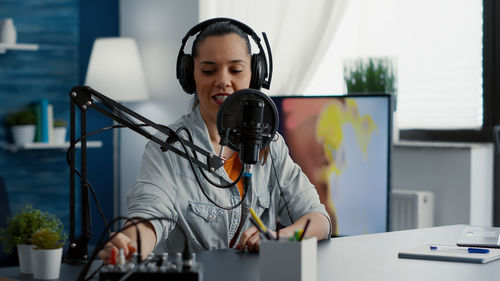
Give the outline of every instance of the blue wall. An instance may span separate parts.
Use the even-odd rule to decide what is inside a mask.
[[[92,44],[95,37],[102,36],[118,36],[118,0],[104,1],[52,0],[48,1],[30,0],[0,0],[0,19],[11,17],[17,29],[19,43],[39,43],[39,51],[8,51],[4,54],[0,54],[0,120],[3,120],[6,114],[42,98],[47,98],[54,106],[54,114],[56,118],[63,118],[69,121],[69,90],[74,86],[83,84],[85,73]],[[0,149],[0,174],[5,180],[12,212],[16,212],[28,203],[40,209],[53,213],[63,220],[67,232],[69,232],[69,168],[66,162],[66,153],[62,150],[23,150],[13,153]],[[112,218],[112,159],[111,132],[106,132],[90,139],[103,141],[103,148],[89,149],[88,158],[89,178],[96,191],[107,217]],[[112,124],[111,122],[95,114],[89,113],[89,131]],[[101,232],[102,224],[95,207],[92,207],[94,230],[94,239]],[[11,141],[7,127],[2,123],[0,130],[0,141],[4,142]]]

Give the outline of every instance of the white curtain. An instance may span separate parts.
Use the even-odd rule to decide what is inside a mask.
[[[262,38],[261,33],[265,32],[270,42],[272,52],[274,69],[269,95],[301,95],[307,86],[330,44],[341,22],[344,10],[347,5],[348,0],[254,0],[250,1],[244,0],[199,0],[199,17],[200,21],[215,17],[229,17],[240,21],[248,25]]]

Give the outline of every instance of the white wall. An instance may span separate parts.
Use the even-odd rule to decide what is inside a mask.
[[[493,219],[493,144],[435,143],[421,143],[403,142],[395,145],[393,159],[393,189],[433,191],[434,195],[434,226],[457,224],[466,224],[492,226]]]
[[[183,92],[179,84],[175,74],[177,55],[181,44],[181,40],[190,28],[198,22],[198,0],[144,0],[140,1],[134,0],[120,0],[120,32],[121,36],[136,38],[142,59],[149,92],[152,100],[145,102],[131,103],[125,104],[136,112],[157,123],[166,125],[172,123],[183,114],[188,113],[191,97]],[[126,194],[129,188],[135,183],[141,163],[141,158],[146,142],[145,138],[130,130],[122,129],[120,133],[119,160],[119,191],[118,202],[121,215],[126,211]]]

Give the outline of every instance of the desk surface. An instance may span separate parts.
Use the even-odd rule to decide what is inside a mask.
[[[485,264],[478,264],[438,261],[403,259],[398,259],[397,255],[399,251],[413,248],[422,244],[433,243],[454,244],[464,229],[464,225],[450,226],[384,233],[337,238],[327,241],[320,241],[318,248],[318,280],[427,280],[496,280],[500,271],[500,260]],[[204,281],[219,280],[259,280],[258,254],[252,253],[241,253],[233,249],[210,251],[197,253],[197,259],[204,265]],[[75,280],[82,267],[64,264],[61,273],[61,280]],[[6,277],[21,280],[33,280],[28,276],[20,275],[17,267],[0,268],[0,277]]]

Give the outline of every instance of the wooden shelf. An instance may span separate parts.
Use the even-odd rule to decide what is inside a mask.
[[[61,143],[62,144],[54,143],[49,143],[35,142],[33,143],[28,143],[21,145],[1,143],[1,146],[6,150],[8,150],[12,152],[16,152],[19,150],[29,150],[50,149],[60,149],[64,150],[68,148],[69,148],[69,142]],[[100,141],[87,141],[87,148],[97,148],[102,147],[102,142]],[[80,143],[76,144],[76,148],[80,148]]]
[[[10,44],[0,43],[0,54],[2,54],[6,52],[8,50],[12,50],[31,51],[37,51],[39,47],[38,46],[37,44]]]

